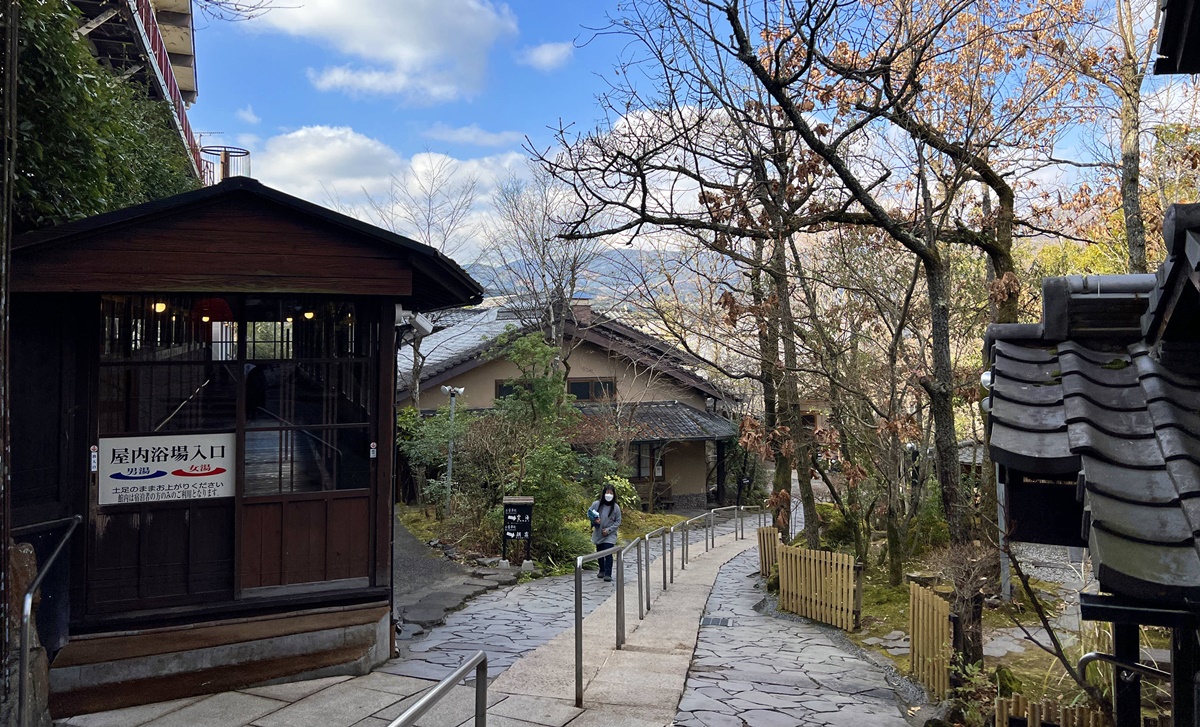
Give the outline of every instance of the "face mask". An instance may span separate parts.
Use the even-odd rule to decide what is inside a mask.
[[[604,494],[604,501],[607,502],[612,502],[614,498],[613,494],[609,493],[605,493],[607,494]]]

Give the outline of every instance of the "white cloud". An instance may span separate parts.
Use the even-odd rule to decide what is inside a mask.
[[[453,128],[441,124],[437,124],[423,134],[429,138],[454,143],[493,147],[508,146],[520,143],[524,137],[520,132],[513,131],[491,132],[482,129],[476,124],[464,127]]]
[[[507,5],[489,0],[308,0],[298,7],[278,8],[253,21],[260,26],[321,43],[355,59],[349,63],[307,70],[310,81],[320,90],[339,90],[354,94],[397,94],[415,102],[440,102],[471,96],[482,89],[490,50],[498,40],[517,34],[517,19]]]
[[[548,72],[564,66],[573,56],[574,48],[572,42],[560,42],[558,43],[547,43],[523,49],[518,55],[518,62],[544,72]]]
[[[384,143],[361,134],[347,127],[309,126],[268,139],[261,150],[254,150],[254,173],[264,184],[320,204],[329,203],[327,190],[336,184],[337,190],[359,195],[365,189],[368,193],[377,194],[385,190],[392,173],[401,163],[400,155]]]
[[[431,169],[448,162],[456,175],[472,176],[477,179],[476,202],[467,221],[482,230],[493,214],[488,201],[498,183],[512,174],[528,174],[526,159],[518,152],[505,152],[476,158],[458,159],[441,154],[426,152],[407,158],[383,142],[346,127],[311,126],[274,136],[259,144],[248,145],[252,152],[254,176],[266,185],[375,224],[380,223],[371,206],[370,199],[386,202],[394,178],[403,184],[412,184],[415,176],[429,173]],[[476,257],[481,243],[477,242],[454,256],[464,263]]]
[[[259,123],[262,119],[254,113],[251,105],[247,105],[244,109],[239,109],[235,112],[235,116],[240,120],[248,124],[254,125]]]

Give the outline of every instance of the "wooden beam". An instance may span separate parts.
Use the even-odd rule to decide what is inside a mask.
[[[73,33],[73,37],[77,38],[89,35],[93,31],[118,14],[117,8],[110,8],[94,18],[80,25]]]

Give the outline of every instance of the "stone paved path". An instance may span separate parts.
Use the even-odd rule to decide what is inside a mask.
[[[442,679],[478,650],[486,648],[489,655],[489,676],[493,678],[502,673],[518,659],[574,625],[574,574],[533,580],[510,588],[477,596],[461,610],[447,615],[444,625],[435,626],[423,637],[400,644],[400,656],[377,669],[391,674],[435,680]],[[601,582],[591,570],[583,573],[583,604],[585,617],[611,596],[615,583]],[[660,590],[662,576],[659,540],[655,539],[651,547],[651,585]],[[703,529],[688,533],[692,559],[704,552],[704,533]],[[636,573],[636,564],[632,550],[625,562],[626,580],[631,583]],[[723,523],[719,518],[715,529],[718,537],[732,533],[735,525],[732,519]],[[755,521],[748,517],[745,522],[746,537],[753,538]],[[682,540],[682,532],[676,534],[676,569]],[[626,604],[631,617],[636,618],[637,602]]]
[[[737,556],[721,569],[708,601],[695,652],[675,724],[690,727],[794,727],[799,724],[826,727],[907,727],[900,704],[880,668],[842,650],[818,627],[803,622],[780,619],[758,613],[753,609],[764,593],[752,587],[758,568],[756,548]],[[710,625],[707,619],[729,619]]]

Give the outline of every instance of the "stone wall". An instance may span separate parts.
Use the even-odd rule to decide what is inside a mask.
[[[703,493],[673,494],[673,510],[701,510],[706,508],[707,504],[707,494]]]

